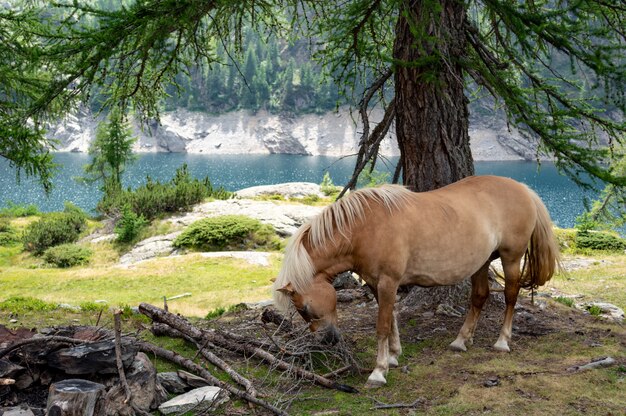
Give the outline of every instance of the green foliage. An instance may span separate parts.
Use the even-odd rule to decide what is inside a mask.
[[[10,219],[0,217],[0,246],[10,246],[15,244],[19,242],[20,238],[16,230],[11,224]]]
[[[24,249],[31,252],[36,255],[40,255],[46,250],[51,247],[67,243],[72,243],[77,241],[81,232],[86,229],[86,217],[84,213],[71,205],[66,206],[67,211],[48,214],[37,221],[32,223],[26,228],[23,238]]]
[[[115,232],[117,235],[117,241],[123,243],[128,243],[134,241],[138,236],[143,227],[147,225],[148,221],[146,221],[143,215],[137,215],[127,204],[123,209],[121,218],[120,218],[115,227]]]
[[[320,187],[321,192],[325,194],[327,196],[331,197],[337,194],[338,192],[338,188],[333,182],[329,172],[327,171],[326,171],[321,182]]]
[[[79,265],[83,265],[88,263],[93,253],[92,250],[86,247],[75,244],[62,244],[47,249],[43,254],[43,259],[48,263],[56,266],[60,268],[66,268]]]
[[[170,213],[175,213],[188,210],[194,205],[207,198],[226,199],[230,198],[233,194],[221,188],[214,188],[208,177],[201,181],[191,177],[186,164],[176,170],[173,180],[166,183],[155,181],[148,177],[146,183],[135,190],[127,190],[116,193],[106,194],[98,204],[96,209],[103,214],[112,214],[123,211],[125,206],[129,206],[133,212],[149,221],[163,214]]]
[[[590,305],[587,309],[588,312],[593,316],[599,316],[603,313],[602,308],[596,305]]]
[[[314,205],[320,201],[320,197],[317,195],[313,194],[309,194],[298,200],[302,203],[306,205]]]
[[[17,204],[11,201],[7,201],[6,207],[0,209],[0,216],[7,217],[17,218],[18,217],[25,217],[30,216],[39,215],[40,213],[36,205],[32,204],[27,205]]]
[[[608,232],[594,231],[578,231],[575,242],[578,249],[586,249],[608,251],[621,251],[626,250],[626,240],[614,234]]]
[[[626,225],[626,187],[620,187],[608,183],[597,198],[586,211],[576,219],[576,228],[582,231],[612,229],[616,230]],[[613,162],[613,174],[626,176],[626,160],[625,151],[626,147],[622,144],[613,154],[614,164]]]
[[[97,312],[101,311],[106,308],[105,304],[88,301],[86,302],[81,302],[79,305],[80,309],[83,311]]]
[[[0,310],[3,310],[19,314],[29,311],[45,312],[54,310],[58,308],[57,304],[46,302],[36,298],[28,297],[17,296],[13,297],[10,297],[0,303]]]
[[[273,228],[269,225],[263,224],[259,221],[245,216],[233,215],[228,215],[203,219],[195,222],[185,229],[182,234],[178,236],[174,242],[174,247],[189,248],[201,250],[218,250],[266,247],[276,248],[279,243]]]
[[[571,298],[560,296],[558,296],[553,298],[555,301],[560,303],[569,307],[573,307],[574,305],[574,300]]]
[[[244,303],[240,303],[232,305],[227,308],[222,307],[218,307],[211,311],[210,310],[204,318],[208,320],[219,318],[226,313],[235,313],[243,311],[249,308]]]
[[[206,314],[205,319],[210,320],[220,317],[226,312],[226,309],[223,307],[219,307],[215,309],[211,311],[210,311]]]
[[[366,168],[361,172],[357,181],[357,186],[362,188],[363,187],[375,187],[390,182],[390,173],[386,172],[379,171],[373,168],[371,161]]]

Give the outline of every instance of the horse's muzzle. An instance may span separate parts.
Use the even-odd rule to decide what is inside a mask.
[[[322,344],[331,346],[337,344],[341,339],[341,335],[335,326],[331,324],[324,328],[322,332],[322,341],[321,339]]]

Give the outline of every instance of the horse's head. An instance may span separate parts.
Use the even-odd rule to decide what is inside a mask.
[[[292,303],[298,312],[309,325],[309,329],[313,332],[319,332],[323,334],[322,342],[326,344],[335,345],[340,339],[340,334],[337,329],[336,292],[333,286],[324,279],[314,279],[313,283],[306,292],[300,293],[295,291],[290,283],[283,287],[276,290],[290,297]]]

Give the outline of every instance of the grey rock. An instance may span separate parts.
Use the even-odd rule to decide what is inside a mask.
[[[166,235],[162,235],[149,238],[140,242],[129,252],[123,255],[120,259],[121,264],[126,265],[153,258],[159,256],[165,256],[170,254],[174,251],[173,242],[178,235],[180,235],[181,231],[177,231]]]
[[[192,391],[176,397],[164,403],[159,406],[159,411],[164,414],[169,414],[176,413],[180,414],[192,410],[197,413],[203,412],[211,407],[215,407],[227,401],[228,399],[227,393],[218,387],[210,386],[193,389]]]
[[[343,156],[356,153],[361,129],[348,107],[342,107],[336,112],[329,112],[321,115],[305,114],[295,117],[259,111],[254,114],[244,110],[215,115],[180,109],[162,114],[160,122],[153,121],[143,128],[136,122],[133,127],[134,134],[138,139],[133,150],[137,152],[181,152],[211,154],[270,154],[277,153],[311,155]],[[473,160],[509,160],[532,159],[536,158],[536,145],[530,142],[514,129],[509,129],[505,117],[496,114],[470,117],[470,132]],[[48,126],[48,137],[59,139],[58,150],[87,152],[95,134],[95,130],[101,118],[97,118],[83,109],[77,113],[69,115],[55,124]],[[381,144],[381,154],[388,156],[398,156],[400,151],[390,134]],[[371,110],[370,119],[374,124],[382,119],[383,113],[379,107]],[[474,114],[489,114],[489,112],[470,112]]]
[[[127,382],[131,392],[133,406],[146,412],[157,407],[165,398],[160,395],[160,385],[157,380],[157,376],[155,368],[146,354],[139,352],[136,356],[129,369],[126,373]],[[126,396],[123,386],[118,382],[107,392],[104,399],[106,404],[105,409],[107,415],[134,414],[133,410],[128,403],[124,403]]]
[[[159,382],[165,389],[168,393],[173,394],[180,394],[185,392],[189,387],[187,383],[179,376],[177,372],[163,372],[157,374],[157,378]]]
[[[318,214],[322,211],[322,207],[293,204],[282,204],[269,201],[256,201],[244,199],[231,199],[229,200],[218,200],[196,205],[193,211],[176,217],[172,217],[170,221],[178,225],[187,226],[196,221],[204,218],[225,215],[242,215],[257,219],[262,222],[272,225],[279,235],[287,237],[291,235],[303,224],[309,219]]]
[[[4,408],[0,407],[0,415],[3,416],[34,416],[34,414],[31,409],[27,406],[21,406],[17,407],[8,407]]]
[[[577,305],[576,306],[581,309],[588,310],[592,307],[600,308],[601,312],[600,316],[609,319],[613,320],[620,323],[624,320],[625,314],[623,310],[617,306],[610,303],[602,302],[590,302]]]

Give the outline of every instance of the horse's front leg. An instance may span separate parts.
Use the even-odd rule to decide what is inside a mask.
[[[397,332],[397,325],[394,325],[395,320],[393,310],[395,302],[397,288],[397,284],[390,278],[381,278],[377,286],[378,313],[377,326],[377,331],[378,349],[377,353],[376,366],[368,378],[366,387],[379,387],[386,384],[386,376],[388,371],[390,359],[390,341],[396,337],[392,335],[395,326],[395,332]],[[399,336],[396,344],[394,341],[394,359],[397,364],[397,354],[399,354]]]
[[[398,359],[402,352],[402,349],[400,341],[398,325],[397,324],[397,314],[394,310],[392,318],[392,326],[390,335],[389,340],[389,355],[388,362],[390,367],[397,367],[399,363],[398,364]]]

